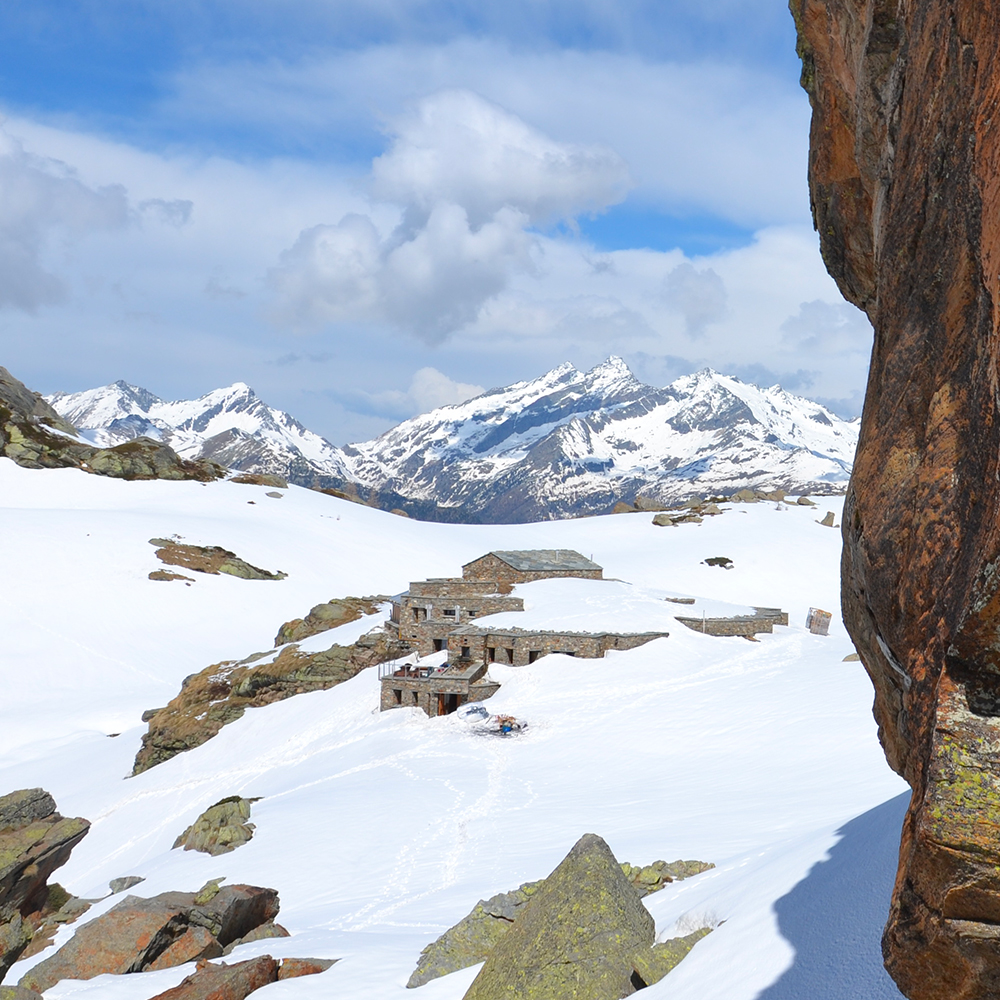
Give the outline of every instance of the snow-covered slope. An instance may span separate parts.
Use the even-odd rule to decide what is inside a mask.
[[[409,513],[440,518],[435,504],[453,512],[455,519],[474,522],[519,522],[609,511],[617,501],[643,494],[666,501],[733,492],[746,487],[829,494],[844,490],[857,443],[857,423],[843,421],[818,404],[773,387],[764,390],[709,370],[681,378],[662,390],[639,382],[620,358],[613,358],[583,374],[567,363],[537,379],[489,391],[465,403],[443,407],[403,422],[374,440],[340,449],[305,429],[285,413],[269,408],[241,383],[192,401],[165,403],[144,390],[122,383],[80,393],[47,397],[63,417],[95,434],[100,443],[116,443],[142,432],[163,436],[183,457],[206,457],[241,470],[278,472],[301,485],[334,485],[347,480],[384,495],[384,506],[408,506],[400,497],[424,503]]]
[[[680,378],[662,390],[638,382],[622,360],[614,357],[585,374],[566,364],[535,380],[491,391],[462,404],[445,407],[404,422],[373,441],[344,449],[353,478],[366,485],[462,507],[486,521],[530,520],[608,511],[618,499],[633,499],[641,493],[666,501],[733,492],[742,488],[782,488],[789,492],[836,493],[846,486],[857,441],[857,424],[843,421],[818,404],[773,387],[765,390],[708,370]]]
[[[110,385],[73,394],[57,393],[46,398],[57,411],[81,431],[89,432],[97,445],[113,446],[143,434],[166,442],[184,458],[207,458],[237,470],[275,473],[307,485],[330,479],[343,481],[346,471],[338,449],[284,412],[267,406],[246,383],[238,383],[211,392],[195,400],[166,402],[142,388],[120,381]]]
[[[475,968],[408,992],[404,985],[421,949],[482,899],[548,873],[584,831],[601,833],[621,860],[700,858],[718,868],[646,898],[660,936],[718,924],[671,975],[645,993],[649,1000],[900,1000],[881,966],[879,942],[896,862],[905,786],[885,765],[870,712],[871,688],[859,664],[841,662],[852,647],[837,617],[828,638],[802,628],[808,607],[838,608],[839,533],[816,523],[823,510],[772,504],[736,505],[702,523],[657,529],[644,514],[503,526],[420,523],[295,487],[273,500],[262,486],[109,480],[73,470],[31,471],[0,458],[0,562],[11,596],[0,604],[0,791],[41,785],[54,793],[62,814],[91,818],[93,829],[56,877],[73,893],[96,896],[113,876],[143,874],[139,894],[197,887],[218,876],[278,888],[288,938],[241,946],[231,961],[262,953],[341,958],[329,972],[265,987],[260,999],[461,1000]],[[580,614],[661,628],[666,596],[691,595],[711,614],[716,604],[783,606],[792,622],[755,642],[706,636],[679,626],[645,647],[590,661],[553,655],[521,668],[492,668],[503,685],[492,705],[530,721],[528,733],[511,741],[476,737],[454,716],[432,720],[409,708],[379,714],[375,668],[338,687],[250,711],[204,745],[126,780],[142,732],[141,711],[167,702],[187,675],[213,662],[269,648],[278,624],[333,596],[401,591],[409,580],[454,574],[462,564],[490,549],[572,547],[596,559],[617,582],[545,581],[520,588],[527,621],[572,624]],[[201,576],[191,586],[147,580],[156,563],[148,538],[178,533],[192,543],[221,544],[257,565],[289,573],[276,582]],[[170,849],[174,839],[206,806],[232,793],[264,797],[253,806],[254,840],[222,858]],[[145,1000],[189,974],[189,968],[58,984],[46,1000]],[[704,564],[714,554],[734,560],[729,571]]]

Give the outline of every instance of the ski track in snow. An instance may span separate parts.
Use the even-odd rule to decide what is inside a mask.
[[[870,712],[871,690],[860,664],[840,662],[852,647],[838,618],[825,639],[802,628],[808,607],[838,608],[839,533],[817,524],[828,508],[839,518],[841,499],[824,499],[818,508],[739,504],[699,525],[655,528],[648,513],[508,526],[441,525],[411,521],[294,487],[272,502],[261,488],[225,483],[125,483],[69,470],[31,471],[0,462],[0,567],[14,586],[0,608],[0,656],[6,695],[0,708],[0,791],[40,785],[53,792],[62,814],[87,816],[93,828],[55,878],[76,894],[99,895],[113,876],[144,874],[140,894],[196,888],[215,876],[278,888],[290,937],[242,946],[233,960],[260,954],[341,958],[329,972],[265,987],[260,998],[460,1000],[477,970],[464,970],[408,993],[403,990],[421,949],[485,898],[547,875],[584,831],[600,832],[623,862],[697,857],[718,868],[646,898],[660,940],[711,922],[719,927],[647,995],[651,1000],[893,1000],[900,997],[879,964],[879,936],[891,888],[906,786],[885,765]],[[141,712],[176,695],[183,677],[210,664],[268,650],[279,625],[331,597],[399,592],[409,580],[460,573],[460,565],[493,548],[567,547],[593,556],[617,582],[545,581],[520,588],[528,607],[521,622],[580,628],[580,616],[658,630],[676,614],[743,612],[753,605],[782,606],[792,623],[755,643],[701,635],[673,622],[669,637],[595,661],[552,655],[523,668],[492,667],[503,686],[490,706],[529,720],[527,733],[507,740],[476,735],[455,717],[429,720],[412,708],[379,714],[375,668],[331,690],[296,697],[246,714],[207,743],[134,778],[126,778],[142,735]],[[279,583],[195,575],[191,587],[146,579],[159,565],[147,538],[176,533],[195,543],[223,545],[257,565],[290,573]],[[218,858],[170,849],[175,837],[207,806],[231,793],[263,797],[253,806],[254,840]],[[191,968],[57,984],[46,1000],[143,1000],[181,981]],[[705,566],[704,558],[723,553],[735,561],[730,571]],[[325,636],[346,641],[379,618]],[[666,605],[664,595],[696,596],[694,606]],[[115,896],[95,905],[87,921],[119,902]],[[51,953],[17,964],[8,982]]]

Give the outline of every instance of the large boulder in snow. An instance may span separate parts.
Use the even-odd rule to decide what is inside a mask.
[[[182,847],[186,850],[194,850],[214,856],[230,852],[252,839],[255,824],[249,823],[252,801],[238,796],[232,796],[222,800],[205,810],[174,842],[173,848]]]
[[[119,974],[171,967],[199,959],[221,956],[226,945],[244,936],[260,925],[273,920],[279,909],[277,892],[272,889],[243,885],[220,887],[213,881],[198,893],[168,892],[146,899],[131,895],[101,916],[80,927],[72,938],[52,956],[35,966],[20,980],[19,985],[42,992],[64,979],[89,979],[102,974]]]
[[[33,925],[26,918],[39,916],[46,912],[50,891],[47,878],[67,861],[72,850],[88,832],[90,824],[83,818],[67,819],[58,814],[53,797],[41,788],[15,791],[0,798],[0,982],[4,978],[10,967],[29,945],[33,935]]]
[[[191,975],[185,978],[179,985],[157,995],[151,1000],[242,1000],[256,990],[278,980],[278,962],[267,954],[250,960],[230,965],[205,962]]]
[[[464,997],[468,1000],[563,1000],[574,995],[592,1000],[618,1000],[646,983],[637,967],[637,958],[650,952],[654,943],[655,923],[604,840],[593,834],[585,834],[539,888],[496,946]]]
[[[541,880],[522,884],[519,888],[478,902],[471,912],[422,951],[415,969],[407,983],[407,988],[416,988],[434,979],[485,961],[502,938],[514,924],[526,905],[545,882]],[[694,876],[715,867],[712,863],[682,859],[671,863],[659,860],[644,866],[622,862],[620,866],[624,876],[635,889],[640,898],[658,891],[672,882]]]

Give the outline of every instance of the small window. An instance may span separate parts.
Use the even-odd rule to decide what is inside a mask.
[[[438,652],[444,650],[446,647],[446,640],[441,638],[435,638],[433,641],[434,650]]]
[[[479,609],[467,609],[467,616],[471,619],[477,617],[479,613]]]
[[[446,617],[452,618],[456,618],[457,614],[457,609],[444,609],[443,614]]]
[[[496,662],[496,647],[488,647],[488,658],[490,662]]]
[[[418,693],[415,689],[411,692],[412,696],[412,703],[417,706],[418,703]]]
[[[461,646],[461,657],[464,659],[469,659],[470,657],[471,651],[469,646]]]
[[[535,662],[538,657],[542,655],[542,650],[530,650],[528,656],[528,660],[529,664]]]
[[[402,705],[402,689],[393,689],[393,693],[394,697],[396,703]]]
[[[514,663],[514,648],[507,648],[506,653],[508,658],[508,662],[513,665]]]

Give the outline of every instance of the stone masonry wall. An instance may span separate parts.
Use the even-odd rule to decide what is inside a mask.
[[[498,581],[502,593],[509,593],[513,585],[537,580],[555,578],[569,578],[602,579],[604,574],[602,569],[588,570],[518,571],[493,554],[488,554],[463,567],[463,579],[470,581]]]

